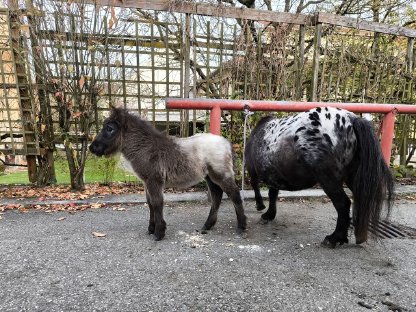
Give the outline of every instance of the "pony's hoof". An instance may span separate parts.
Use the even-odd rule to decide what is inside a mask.
[[[156,241],[160,241],[164,238],[165,234],[163,233],[159,233],[161,234],[154,234],[154,240]]]
[[[256,207],[257,211],[261,211],[265,209],[267,207],[263,204],[261,205],[256,205]]]
[[[246,228],[237,228],[237,233],[241,238],[246,239],[248,235],[248,232]]]
[[[260,221],[259,219],[258,223],[263,225],[268,224],[271,220],[260,218]]]
[[[201,231],[200,229],[201,234],[207,234],[209,230],[214,226],[212,225],[208,225],[208,227],[205,223],[204,225],[201,229]]]
[[[336,239],[330,236],[328,236],[322,241],[321,246],[331,248],[335,248],[338,243],[340,246],[344,244],[344,243],[348,244],[349,243],[348,238]]]
[[[321,242],[321,246],[333,249],[336,247],[336,242],[333,242],[331,241],[327,238],[326,238]]]

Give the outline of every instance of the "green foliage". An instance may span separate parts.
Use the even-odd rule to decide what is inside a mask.
[[[102,183],[107,185],[113,182],[139,183],[139,180],[135,176],[121,168],[118,164],[118,157],[108,158],[99,158],[95,156],[92,156],[87,159],[85,167],[84,177],[86,183]],[[58,184],[70,184],[70,178],[67,160],[63,154],[57,153],[55,155],[55,166]],[[16,171],[5,175],[0,175],[0,184],[29,184],[28,177],[26,168],[20,171]]]
[[[105,158],[103,163],[102,164],[103,169],[102,169],[104,176],[103,184],[106,185],[113,181],[116,165],[118,161],[118,157],[111,157],[109,158]]]
[[[416,177],[416,172],[415,168],[411,165],[404,166],[402,165],[397,165],[393,167],[393,173],[396,178],[409,178]]]

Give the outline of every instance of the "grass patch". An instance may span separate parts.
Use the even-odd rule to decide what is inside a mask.
[[[118,158],[99,158],[89,154],[86,163],[84,175],[85,179],[85,183],[96,183],[94,182],[103,183],[116,182],[137,183],[138,181],[137,177],[121,168],[119,164]],[[69,168],[66,159],[57,153],[55,160],[55,170],[58,184],[70,184]],[[30,184],[28,178],[27,169],[11,172],[0,176],[0,184],[6,185],[21,184]]]

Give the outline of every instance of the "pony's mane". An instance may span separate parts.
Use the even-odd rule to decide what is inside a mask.
[[[119,122],[123,129],[137,129],[149,134],[162,135],[162,133],[158,130],[148,121],[133,113],[126,109],[122,108],[114,108],[112,113],[109,119],[113,119]]]
[[[256,127],[260,126],[269,121],[276,118],[276,117],[272,115],[268,115],[268,116],[263,117],[258,123],[256,126]]]

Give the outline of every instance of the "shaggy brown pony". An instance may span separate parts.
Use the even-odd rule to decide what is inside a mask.
[[[111,113],[110,117],[105,120],[102,129],[90,146],[90,151],[97,156],[110,155],[120,152],[130,165],[134,172],[145,184],[147,202],[150,209],[150,217],[148,229],[148,234],[154,234],[156,240],[160,240],[165,236],[166,223],[163,217],[163,192],[165,187],[186,188],[194,185],[204,179],[208,185],[212,200],[210,212],[202,230],[206,231],[216,224],[218,210],[224,191],[233,203],[236,211],[239,231],[246,230],[246,219],[240,194],[234,178],[232,151],[231,143],[222,137],[210,134],[200,134],[187,138],[179,138],[168,136],[158,131],[148,122],[130,113],[126,109],[114,108]]]

